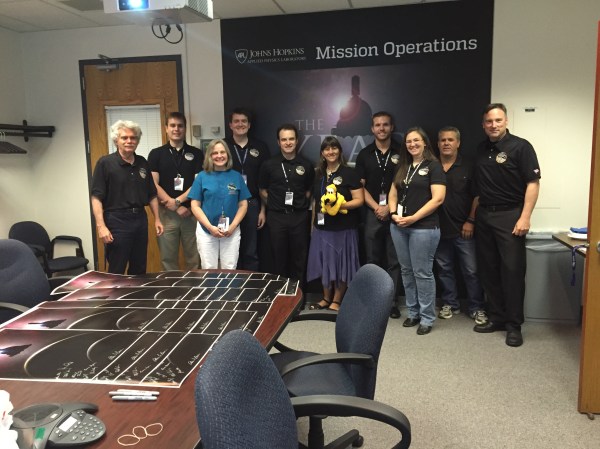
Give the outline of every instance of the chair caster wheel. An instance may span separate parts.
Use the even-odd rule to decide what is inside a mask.
[[[360,447],[362,446],[364,442],[364,438],[363,437],[359,435],[358,437],[352,444],[353,447]]]

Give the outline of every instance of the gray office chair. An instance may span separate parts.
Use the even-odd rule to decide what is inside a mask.
[[[21,241],[9,239],[0,239],[0,323],[8,320],[16,316],[43,301],[58,298],[50,294],[52,288],[56,287],[67,281],[70,277],[60,277],[48,279],[42,267],[30,247]]]
[[[55,236],[51,241],[47,232],[42,225],[32,221],[24,221],[13,224],[9,231],[9,239],[15,239],[23,242],[27,244],[41,260],[44,270],[49,277],[58,272],[69,271],[79,269],[88,270],[88,265],[89,261],[84,257],[82,241],[79,237],[64,235]],[[76,244],[75,255],[73,256],[54,257],[54,249],[57,242],[70,242]]]
[[[389,406],[361,398],[350,398],[326,395],[319,395],[290,399],[286,388],[276,368],[265,350],[251,334],[240,329],[224,335],[209,354],[198,372],[195,387],[196,413],[201,439],[200,449],[294,449],[298,447],[298,439],[296,421],[298,417],[326,414],[330,416],[361,416],[385,422],[401,431],[403,435],[402,441],[395,448],[409,447],[405,443],[411,432],[405,437],[409,425],[405,416]]]
[[[378,360],[384,337],[394,293],[393,281],[386,271],[373,264],[367,264],[360,268],[355,277],[349,285],[339,312],[325,311],[304,311],[293,321],[316,320],[336,321],[335,334],[338,353],[324,355],[303,351],[295,351],[278,343],[274,345],[281,353],[272,354],[272,358],[282,377],[290,395],[297,398],[324,394],[344,396],[349,400],[353,397],[373,400],[375,391]],[[309,424],[308,448],[324,448],[322,420],[326,416],[311,416]],[[327,448],[345,448],[351,444],[356,447],[363,445],[363,439],[357,430],[352,430],[328,445]],[[402,439],[397,448],[408,448],[410,444],[410,425],[405,417],[402,428]]]

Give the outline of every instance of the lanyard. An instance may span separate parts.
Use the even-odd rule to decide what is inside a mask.
[[[405,178],[404,181],[405,186],[403,190],[403,196],[401,200],[400,204],[404,205],[406,199],[408,187],[412,180],[415,174],[419,169],[420,165],[422,164],[423,160],[415,167],[414,166],[414,171],[410,174],[411,170],[412,164],[410,165]]]
[[[284,165],[282,161],[281,164],[282,169],[285,179],[287,186],[287,190],[290,191],[289,181]]]
[[[170,147],[169,150],[173,161],[177,171],[177,177],[181,177],[180,170],[181,162],[182,160],[185,156],[185,150],[183,146],[181,150],[180,149],[181,153],[175,149],[175,154],[173,154],[173,147]]]
[[[390,156],[391,152],[391,149],[388,149],[387,156],[385,157],[385,161],[382,168],[382,162],[379,157],[379,152],[376,148],[375,152],[375,156],[379,167],[382,172],[381,185],[381,189],[383,193],[384,191],[384,181],[385,173]]]
[[[241,173],[244,174],[244,167],[245,161],[247,157],[248,153],[248,148],[244,149],[234,144],[234,147],[236,151],[236,155],[241,165]],[[243,152],[244,150],[244,155],[243,160],[241,157],[239,153],[240,148]]]

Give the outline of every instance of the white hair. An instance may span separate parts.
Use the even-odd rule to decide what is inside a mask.
[[[118,120],[112,125],[110,129],[111,133],[111,137],[114,143],[116,144],[119,137],[119,130],[125,128],[134,131],[139,140],[142,136],[142,132],[140,126],[136,123],[132,121],[126,120]]]

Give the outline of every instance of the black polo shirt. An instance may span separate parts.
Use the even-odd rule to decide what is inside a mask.
[[[171,198],[177,197],[190,188],[195,178],[196,174],[202,170],[202,166],[204,159],[203,151],[198,148],[188,145],[186,142],[179,152],[168,143],[160,147],[155,148],[149,153],[148,162],[151,172],[155,172],[159,174],[160,179],[159,184]],[[183,190],[175,190],[174,179],[179,175],[183,180]],[[186,207],[190,207],[190,199],[181,204]]]
[[[254,198],[259,198],[259,189],[258,184],[260,167],[266,161],[271,158],[271,156],[267,145],[261,141],[249,137],[246,146],[242,147],[236,144],[232,136],[225,139],[232,154],[233,169],[239,172],[246,177],[247,187]]]
[[[379,196],[382,192],[388,194],[396,172],[402,159],[401,146],[392,139],[389,150],[384,154],[377,148],[375,142],[371,143],[360,151],[357,157],[355,169],[359,179],[365,179],[365,188],[376,202],[379,203]]]
[[[357,229],[360,217],[359,208],[348,210],[346,214],[339,213],[333,216],[324,213],[325,225],[317,225],[318,214],[321,210],[321,198],[325,192],[326,187],[330,184],[335,184],[338,194],[343,196],[346,201],[352,201],[352,196],[351,191],[362,188],[362,186],[355,170],[346,166],[340,166],[336,172],[332,173],[329,177],[325,174],[315,177],[313,192],[313,197],[315,201],[315,211],[314,226],[322,230],[333,231],[352,229]]]
[[[261,164],[259,176],[259,188],[268,190],[267,210],[277,212],[286,213],[296,210],[307,210],[309,207],[310,199],[306,197],[306,192],[310,192],[312,188],[314,180],[314,168],[308,161],[301,156],[297,155],[293,160],[287,160],[281,153]],[[285,206],[285,193],[288,191],[293,192],[293,206]]]
[[[122,159],[118,151],[114,153],[104,156],[97,161],[92,180],[91,195],[97,198],[102,202],[104,211],[132,208],[140,208],[148,205],[150,200],[157,196],[156,188],[147,162],[145,158],[136,154],[132,165]]]
[[[402,180],[401,185],[396,185],[398,196],[398,204],[403,206],[403,216],[409,216],[413,215],[427,203],[432,198],[431,189],[431,185],[437,184],[442,185],[446,185],[446,178],[441,164],[436,160],[429,161],[424,159],[421,164],[416,168],[411,165],[406,178]],[[438,211],[436,210],[431,214],[412,224],[410,228],[417,228],[430,229],[439,227],[439,222]],[[408,186],[404,185],[406,180],[408,180]]]
[[[472,165],[464,159],[459,153],[456,160],[446,173],[446,193],[444,203],[439,209],[440,229],[442,238],[455,238],[461,235],[462,227],[469,216],[474,196],[472,183],[473,171]]]
[[[484,205],[518,205],[523,204],[527,184],[541,178],[541,174],[535,150],[530,143],[526,140],[511,134],[507,131],[506,135],[498,142],[492,142],[488,139],[479,144],[476,156],[475,179],[475,191],[479,197],[479,204]]]

